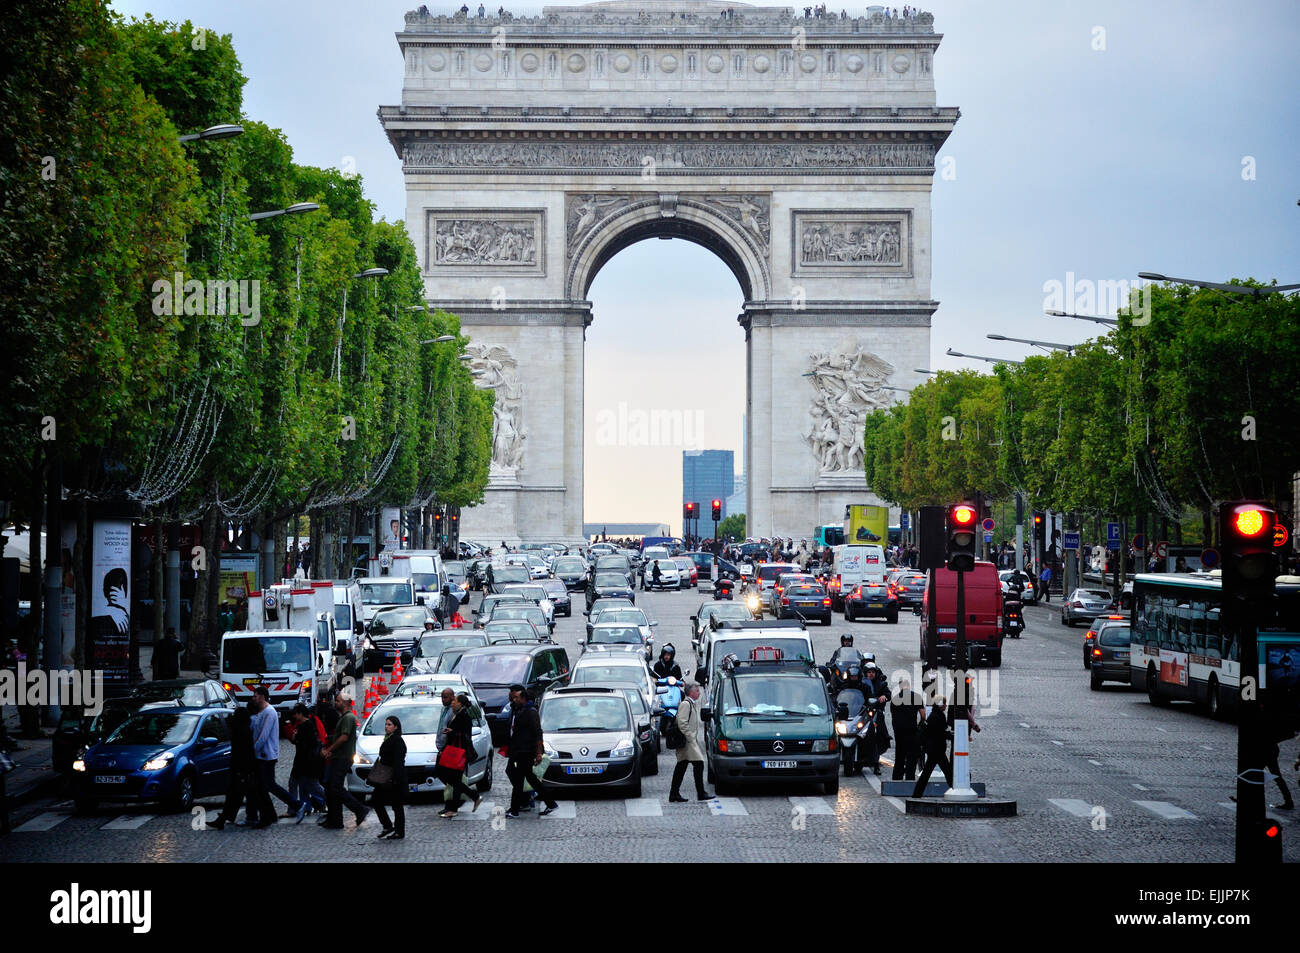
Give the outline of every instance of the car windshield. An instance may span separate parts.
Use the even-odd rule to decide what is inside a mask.
[[[630,730],[627,704],[621,694],[617,695],[594,697],[551,696],[544,701],[541,713],[542,732],[621,731]]]
[[[634,714],[638,716],[645,715],[649,713],[645,697],[638,687],[632,685],[618,686],[626,698]]]
[[[547,598],[546,590],[540,585],[533,586],[521,587],[511,591],[517,592],[526,600],[537,601]]]
[[[752,613],[743,603],[731,602],[709,607],[711,618],[721,621],[743,621],[752,619]]]
[[[227,637],[222,644],[222,673],[260,673],[310,671],[315,668],[313,654],[314,642],[310,637],[272,636]]]
[[[603,573],[597,575],[595,579],[595,585],[599,587],[626,588],[628,584],[625,577],[620,574],[612,573]]]
[[[507,653],[499,651],[463,655],[453,669],[458,674],[462,675],[477,688],[492,686],[501,687],[523,682],[528,668],[529,656],[518,652]]]
[[[154,702],[164,700],[174,701],[177,705],[192,707],[205,705],[206,701],[204,688],[202,684],[193,684],[189,685],[142,685],[133,692],[133,696],[146,702]]]
[[[562,596],[568,595],[564,582],[558,579],[552,578],[544,581],[542,585],[549,597]]]
[[[428,616],[423,607],[412,607],[387,610],[376,613],[372,621],[371,631],[384,631],[402,627],[409,627],[422,628]]]
[[[347,604],[335,604],[334,609],[335,623],[336,629],[342,633],[351,633],[353,624],[351,616],[351,606]]]
[[[444,569],[448,575],[463,577],[466,573],[466,564],[462,561],[448,561],[443,563]]]
[[[574,557],[562,557],[556,559],[553,566],[553,571],[557,573],[584,573],[586,570],[586,565],[580,558]]]
[[[1090,599],[1109,603],[1111,599],[1111,595],[1109,591],[1095,590],[1083,590],[1082,593],[1085,597]]]
[[[369,719],[363,732],[364,736],[384,735],[385,723],[388,717],[395,717],[400,721],[402,735],[422,735],[435,734],[439,731],[444,708],[441,704],[418,704],[396,705],[385,706],[382,711]]]
[[[640,684],[645,681],[647,671],[643,665],[620,665],[595,664],[576,666],[571,677],[572,682],[582,684],[605,682]]]
[[[526,620],[506,620],[489,622],[483,629],[490,641],[496,641],[502,639],[538,641],[540,637],[538,632],[532,623]]]
[[[819,679],[788,676],[747,676],[734,678],[722,693],[723,715],[822,715],[826,713],[825,686]]]
[[[758,571],[758,578],[765,580],[775,580],[782,574],[788,573],[791,567],[787,565],[778,565],[768,564],[760,567]]]
[[[607,626],[601,625],[593,628],[590,644],[641,644],[643,640],[639,628],[632,626]]]
[[[130,718],[119,726],[107,739],[107,744],[136,745],[176,745],[188,741],[194,733],[200,716],[196,714],[156,713],[141,713]]]
[[[1098,635],[1100,645],[1110,647],[1126,647],[1130,645],[1130,625],[1109,625],[1104,627]]]
[[[448,635],[438,634],[421,637],[417,645],[417,656],[427,658],[436,657],[449,648],[484,646],[487,640],[480,634],[458,634]]]
[[[529,582],[529,569],[524,566],[502,566],[493,568],[493,578],[494,584],[517,583]]]
[[[623,608],[605,609],[593,617],[593,622],[607,623],[612,622],[635,625],[644,625],[648,624],[645,614],[642,610]]]
[[[366,605],[397,605],[410,604],[414,601],[410,581],[403,582],[363,582],[359,584],[361,592],[362,603]]]
[[[492,613],[492,621],[515,620],[524,620],[544,623],[545,617],[540,607],[533,605],[516,605],[506,604],[495,608]]]

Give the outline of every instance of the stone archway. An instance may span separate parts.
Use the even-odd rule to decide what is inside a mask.
[[[885,387],[910,386],[929,359],[930,197],[935,155],[956,122],[958,110],[936,106],[932,67],[937,46],[932,17],[797,18],[789,8],[694,0],[664,4],[618,1],[546,9],[540,18],[409,15],[398,39],[406,66],[401,106],[380,107],[380,120],[403,162],[408,198],[407,226],[421,255],[429,303],[457,312],[475,343],[475,374],[500,396],[492,478],[485,503],[463,514],[462,535],[482,540],[581,537],[583,517],[583,353],[592,310],[586,293],[603,264],[630,244],[652,237],[679,237],[713,250],[736,275],[745,299],[740,319],[747,341],[749,524],[754,535],[808,536],[814,525],[840,520],[846,502],[873,502],[861,470],[861,418],[870,408],[889,404]]]

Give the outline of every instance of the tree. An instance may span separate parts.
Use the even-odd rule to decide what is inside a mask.
[[[744,540],[746,527],[746,513],[730,514],[718,523],[718,537],[723,540],[727,539]]]

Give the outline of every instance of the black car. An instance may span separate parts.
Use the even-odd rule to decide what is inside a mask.
[[[587,590],[589,579],[587,562],[582,558],[577,556],[556,556],[551,568],[553,577],[561,581],[568,590],[573,591]]]
[[[826,625],[832,624],[832,607],[830,597],[821,585],[796,583],[785,587],[777,604],[777,619],[800,618],[807,620],[819,620]]]
[[[844,609],[846,621],[851,622],[861,618],[882,617],[889,623],[894,624],[898,623],[898,599],[891,586],[883,581],[867,581],[845,594]]]
[[[566,649],[552,643],[502,643],[485,647],[465,650],[453,668],[453,672],[466,678],[473,686],[487,717],[494,746],[508,742],[510,712],[508,690],[511,684],[523,684],[532,698],[539,699],[543,693],[553,686],[567,685],[570,678],[570,666]]]
[[[589,614],[594,603],[600,598],[626,598],[635,603],[635,591],[627,576],[618,572],[600,572],[595,575],[591,586],[586,591],[586,607]]]
[[[895,592],[899,606],[908,608],[921,605],[926,585],[926,573],[913,570],[906,570],[898,575],[895,584]]]

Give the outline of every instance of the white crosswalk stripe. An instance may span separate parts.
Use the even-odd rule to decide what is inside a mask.
[[[1196,819],[1196,815],[1168,802],[1156,801],[1134,800],[1133,803],[1165,819]]]
[[[1049,799],[1048,803],[1076,817],[1083,818],[1091,818],[1093,806],[1085,801],[1077,799]]]
[[[547,816],[544,820],[555,819],[576,819],[576,803],[573,801],[557,801],[557,809]],[[480,811],[484,810],[481,806]]]
[[[895,796],[889,796],[884,799],[896,808],[901,813],[906,813],[906,805],[903,799]]]
[[[461,821],[474,820],[481,821],[490,820],[496,807],[495,801],[484,800],[480,805],[478,811],[472,811],[468,809],[462,810],[458,812],[453,821]]]
[[[72,815],[64,813],[45,812],[29,820],[20,826],[14,828],[14,833],[37,832],[49,831]]]
[[[627,817],[659,817],[663,816],[662,804],[658,798],[652,797],[643,797],[635,799],[624,799],[625,809]]]
[[[803,809],[806,814],[813,815],[834,815],[834,808],[828,803],[824,797],[812,796],[790,796],[789,800],[793,807]]]
[[[148,814],[140,815],[126,815],[120,816],[106,824],[102,825],[101,830],[134,830],[140,828],[156,817],[156,815]]]
[[[744,805],[739,798],[715,796],[708,804],[710,812],[713,816],[748,816],[748,812]]]

